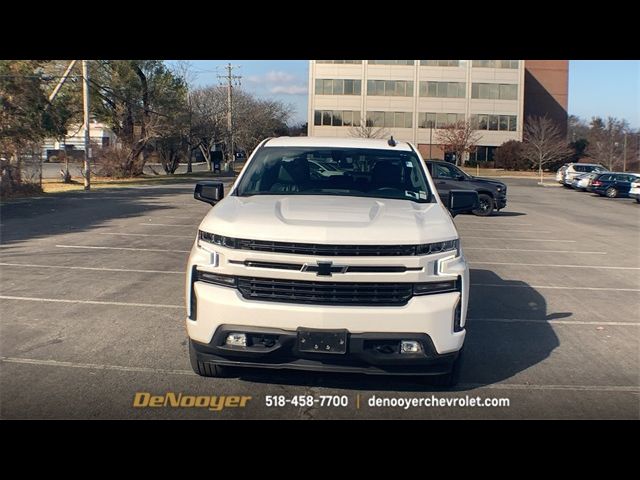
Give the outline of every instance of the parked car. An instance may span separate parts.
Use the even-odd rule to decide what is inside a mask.
[[[637,203],[640,203],[640,180],[637,180],[632,182],[630,188],[628,196],[635,199]]]
[[[586,191],[586,190],[590,183],[599,173],[590,173],[584,174],[575,177],[571,184],[572,188],[582,191]]]
[[[445,161],[432,161],[426,161],[427,167],[435,183],[439,195],[445,204],[448,200],[449,192],[455,189],[466,189],[473,190],[478,192],[480,205],[473,213],[478,216],[490,216],[494,210],[498,211],[506,207],[507,201],[507,186],[502,182],[491,179],[473,176],[468,174],[455,165]]]
[[[186,278],[187,327],[191,366],[198,375],[209,377],[226,376],[228,366],[431,376],[438,385],[453,385],[457,378],[464,341],[469,290],[469,271],[452,216],[478,207],[478,194],[472,190],[450,190],[447,204],[443,203],[417,149],[409,143],[369,139],[282,137],[267,139],[256,148],[226,198],[221,181],[198,182],[193,197],[213,205],[201,223],[188,262]],[[329,149],[335,157],[356,157],[365,164],[368,177],[353,178],[346,172],[341,181],[352,178],[351,186],[338,189],[331,187],[335,177],[311,178],[309,160],[320,157]]]
[[[570,187],[574,177],[584,173],[599,173],[608,171],[605,167],[599,164],[575,163],[570,163],[565,165],[567,167],[563,175],[563,183],[565,187]]]
[[[622,197],[626,197],[629,193],[632,184],[640,180],[640,174],[619,172],[606,172],[608,173],[599,174],[593,179],[587,189],[590,192],[596,193],[602,196],[606,196],[610,198]]]
[[[559,183],[564,184],[564,180],[566,169],[567,171],[568,166],[569,165],[565,164],[558,169],[556,173],[556,181]]]

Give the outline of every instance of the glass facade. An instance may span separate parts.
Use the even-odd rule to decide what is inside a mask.
[[[447,125],[454,124],[458,122],[465,121],[465,115],[462,113],[445,113],[423,112],[418,115],[418,128],[441,128]]]
[[[466,82],[451,82],[429,81],[420,81],[420,89],[419,93],[421,97],[457,98],[466,98]]]
[[[361,80],[341,79],[315,79],[315,95],[361,95]]]
[[[413,81],[387,80],[367,80],[367,95],[374,96],[404,96],[413,97]]]
[[[314,126],[360,126],[361,122],[361,118],[360,111],[342,110],[314,110]]]
[[[413,120],[412,122],[413,112],[395,112],[369,111],[367,114],[367,124],[375,127],[396,128],[412,128]]]

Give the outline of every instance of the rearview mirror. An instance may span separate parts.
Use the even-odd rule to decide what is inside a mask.
[[[194,198],[209,204],[214,205],[224,197],[223,183],[219,181],[203,181],[196,184],[194,192]]]
[[[478,192],[471,190],[450,190],[448,209],[454,218],[457,214],[468,212],[473,210],[479,208],[479,201]]]

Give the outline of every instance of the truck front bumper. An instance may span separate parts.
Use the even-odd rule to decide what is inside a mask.
[[[458,351],[441,355],[437,353],[429,336],[423,333],[347,333],[347,352],[343,354],[300,352],[297,331],[238,325],[220,325],[216,331],[211,342],[207,344],[192,341],[192,346],[199,361],[212,363],[216,365],[285,369],[375,374],[410,375],[440,375],[449,373],[458,355]],[[248,338],[268,342],[266,347],[263,343],[254,343],[250,346],[242,347],[225,345],[227,334],[232,333],[245,333]],[[415,353],[400,353],[399,345],[401,340],[416,340],[422,345],[422,351]]]

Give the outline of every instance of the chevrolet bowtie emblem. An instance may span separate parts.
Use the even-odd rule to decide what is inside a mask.
[[[316,265],[306,263],[302,266],[301,271],[304,272],[316,272],[318,276],[332,276],[333,273],[345,273],[348,269],[348,265],[335,265],[330,261],[317,261]]]

